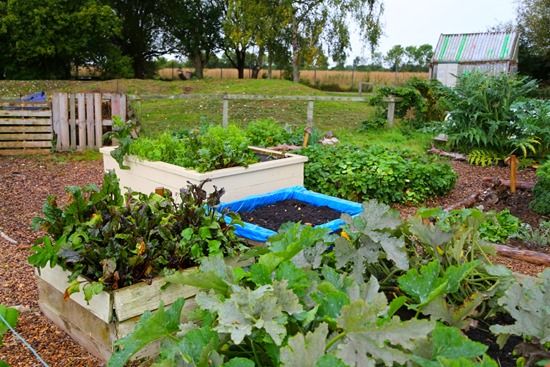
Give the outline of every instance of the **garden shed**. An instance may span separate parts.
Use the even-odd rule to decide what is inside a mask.
[[[518,31],[505,32],[467,33],[461,34],[441,34],[435,49],[430,68],[430,78],[438,80],[447,86],[454,86],[456,82],[456,77],[467,71],[482,71],[492,74],[517,72],[518,58]]]

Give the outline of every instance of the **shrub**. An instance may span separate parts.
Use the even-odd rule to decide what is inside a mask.
[[[280,144],[287,143],[290,137],[290,132],[288,131],[276,121],[272,119],[262,119],[250,122],[246,127],[245,131],[251,145],[265,147],[274,146]]]
[[[444,96],[442,84],[435,80],[427,80],[416,78],[410,78],[404,86],[396,87],[382,87],[377,89],[375,95],[370,99],[369,103],[377,107],[376,117],[385,119],[387,112],[387,103],[382,100],[390,95],[394,95],[402,99],[396,105],[395,117],[403,119],[417,127],[429,121],[439,121],[443,119],[445,111],[442,97]]]
[[[349,145],[339,145],[337,146],[314,146],[301,150],[309,159],[305,166],[305,184],[309,189],[330,195],[356,201],[362,201],[368,198],[374,198],[385,203],[406,202],[419,203],[430,197],[447,193],[453,186],[456,180],[456,175],[448,164],[435,163],[416,157],[407,157],[404,152],[387,150],[380,147],[372,147],[364,149]]]
[[[497,153],[508,154],[517,151],[526,155],[528,151],[535,153],[536,147],[540,140],[533,130],[526,128],[526,122],[521,119],[515,118],[512,107],[513,103],[527,96],[537,86],[534,81],[524,78],[503,74],[496,76],[492,76],[482,73],[474,72],[464,74],[459,77],[456,87],[447,89],[447,101],[451,111],[445,128],[451,147],[463,151],[469,151],[473,149],[485,149]]]
[[[530,204],[530,206],[535,212],[546,215],[550,214],[550,160],[549,160],[537,170],[537,182],[533,190],[534,200]]]
[[[129,153],[143,159],[154,161],[161,161],[196,170],[202,172],[237,166],[246,166],[257,161],[253,152],[248,148],[250,141],[242,130],[236,126],[231,125],[226,128],[219,126],[209,126],[203,127],[199,130],[189,130],[178,133],[177,136],[166,133],[156,138],[139,137],[130,144]]]
[[[526,132],[536,137],[540,143],[538,149],[540,157],[550,152],[550,100],[528,99],[515,102],[510,106],[513,116],[513,120],[515,121],[526,130]]]
[[[83,287],[87,299],[104,289],[117,289],[155,276],[165,269],[182,269],[194,264],[200,258],[209,254],[232,254],[243,245],[234,233],[233,226],[227,223],[224,216],[219,216],[213,207],[218,204],[224,190],[216,190],[209,195],[199,186],[191,185],[179,195],[180,202],[176,203],[171,191],[165,190],[164,195],[129,192],[123,196],[120,191],[119,182],[115,174],[111,172],[105,175],[102,189],[92,185],[82,187],[70,186],[65,189],[71,199],[66,207],[60,209],[54,196],[49,196],[43,207],[43,216],[33,219],[34,230],[43,229],[48,233],[37,240],[37,245],[33,246],[29,260],[30,264],[39,267],[59,265],[71,272],[68,294],[80,290],[77,277],[81,275],[92,281]],[[228,213],[232,217],[238,222],[238,216]]]

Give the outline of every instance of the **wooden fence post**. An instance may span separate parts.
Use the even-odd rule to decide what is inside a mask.
[[[94,93],[94,107],[95,141],[95,147],[100,148],[102,147],[103,138],[102,111],[102,97],[101,93]]]
[[[75,150],[76,148],[76,110],[75,95],[76,94],[73,93],[69,94],[69,112],[70,134],[70,146],[71,150]]]
[[[312,126],[313,128],[313,122],[314,104],[314,100],[308,100],[307,107],[307,126],[311,128]]]
[[[229,101],[226,94],[223,97],[223,104],[222,121],[222,125],[224,128],[228,126],[229,110]]]
[[[83,151],[86,147],[86,120],[85,99],[85,95],[82,93],[77,93],[76,96],[77,100],[78,116],[78,131],[79,129],[78,138],[78,150]]]
[[[60,137],[57,138],[61,140],[61,150],[65,151],[70,149],[70,145],[69,124],[68,107],[67,103],[68,93],[60,93],[59,96],[59,111],[58,109],[59,115],[60,133]]]
[[[94,94],[90,93],[85,94],[86,98],[86,115],[87,137],[86,148],[95,147],[94,116]]]

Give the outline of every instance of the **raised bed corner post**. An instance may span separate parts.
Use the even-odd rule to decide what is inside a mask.
[[[511,194],[516,192],[517,172],[517,166],[519,162],[518,157],[517,159],[516,155],[512,154],[506,160],[510,165],[510,190]]]
[[[222,126],[225,128],[228,126],[229,106],[229,100],[227,94],[224,94],[222,98],[223,98]]]

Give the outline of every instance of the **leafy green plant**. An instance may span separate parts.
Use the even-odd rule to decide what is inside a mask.
[[[543,156],[550,153],[550,126],[548,122],[550,119],[550,100],[546,99],[525,99],[513,103],[510,108],[513,115],[513,120],[522,126],[531,134],[535,136],[540,140],[539,155]]]
[[[534,227],[534,228],[527,224],[522,225],[517,233],[514,237],[519,239],[525,242],[530,246],[537,247],[545,247],[550,246],[550,221],[541,221],[538,227]]]
[[[536,88],[536,82],[528,79],[502,73],[496,76],[492,76],[481,72],[463,73],[458,78],[456,88],[448,88],[446,98],[451,112],[446,124],[446,133],[451,147],[464,151],[469,151],[473,149],[484,149],[507,155],[516,152],[524,155],[536,153],[541,139],[534,131],[526,128],[526,121],[514,118],[512,107],[513,103],[525,97]]]
[[[488,150],[482,149],[473,149],[468,155],[468,161],[470,164],[484,167],[489,166],[495,166],[504,161],[504,157],[503,156]]]
[[[535,186],[533,190],[534,198],[530,204],[531,209],[538,213],[547,215],[550,214],[550,160],[549,160],[537,169],[537,181]]]
[[[245,128],[246,135],[249,140],[251,145],[263,147],[268,147],[280,144],[288,143],[290,136],[290,132],[282,126],[277,121],[270,119],[262,119],[260,120],[251,121]]]
[[[410,267],[404,238],[398,233],[402,222],[397,211],[390,209],[388,205],[377,203],[374,199],[363,204],[363,213],[353,218],[348,215],[341,216],[347,224],[342,228],[349,238],[339,237],[335,240],[334,253],[336,269],[352,269],[351,274],[356,280],[363,279],[365,272],[380,279],[389,279],[399,271],[405,271]]]
[[[129,169],[124,163],[124,157],[129,154],[132,141],[135,134],[137,124],[130,120],[125,122],[118,116],[113,116],[112,123],[112,130],[104,135],[105,140],[109,139],[113,140],[116,139],[118,146],[110,154],[117,162],[122,169]]]
[[[17,324],[19,313],[16,309],[9,307],[3,306],[5,305],[0,304],[0,315],[5,322],[0,321],[0,347],[2,347],[4,334],[9,330],[6,324],[7,323],[10,327],[15,328]],[[0,367],[10,367],[7,363],[0,359]]]
[[[492,211],[484,212],[477,208],[468,208],[446,211],[440,208],[431,208],[429,209],[418,209],[417,214],[423,218],[434,220],[439,228],[448,231],[454,226],[459,225],[471,218],[479,221],[478,231],[480,239],[495,243],[503,243],[511,237],[517,234],[521,226],[521,221],[516,217],[512,215],[508,209],[497,212]]]
[[[120,192],[118,180],[114,172],[105,174],[101,190],[94,185],[82,187],[73,186],[65,188],[71,199],[64,208],[59,208],[55,197],[50,196],[43,208],[43,216],[33,219],[33,227],[47,231],[47,235],[38,239],[28,262],[37,267],[53,266],[57,264],[70,271],[68,294],[79,291],[81,287],[78,276],[82,276],[90,281],[84,283],[83,291],[87,300],[104,289],[117,289],[155,276],[165,269],[181,269],[192,265],[201,257],[216,253],[232,255],[244,247],[234,233],[233,226],[225,222],[225,217],[218,214],[213,207],[218,204],[224,190],[216,189],[208,195],[203,188],[204,182],[199,186],[192,185],[181,191],[178,204],[170,191],[166,190],[162,195],[129,192],[123,196]],[[233,219],[233,223],[239,223],[239,218],[235,214],[227,213]]]
[[[430,161],[403,152],[390,150],[375,146],[367,148],[359,148],[355,146],[341,144],[337,146],[315,146],[304,149],[300,152],[310,158],[305,167],[304,176],[305,186],[312,190],[355,201],[362,201],[373,198],[385,203],[404,202],[420,203],[429,197],[445,194],[452,188],[456,180],[456,175],[449,165]]]
[[[177,134],[171,134],[165,133],[155,138],[140,137],[132,142],[129,147],[129,153],[143,159],[169,163],[203,172],[237,166],[246,166],[259,160],[249,148],[250,142],[243,130],[233,125],[226,127],[207,125],[197,129],[182,131]]]

